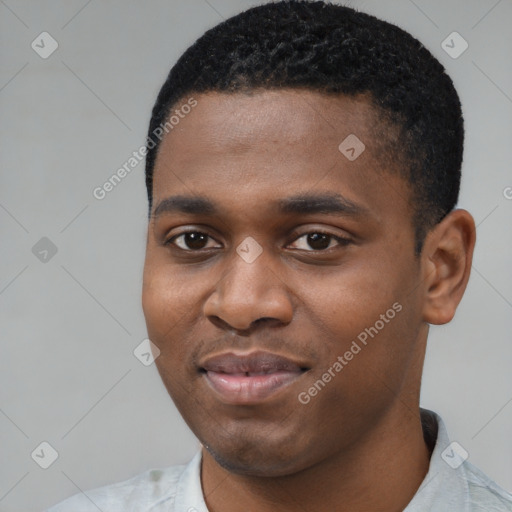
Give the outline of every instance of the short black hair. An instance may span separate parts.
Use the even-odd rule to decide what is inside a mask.
[[[380,119],[386,120],[399,131],[399,143],[387,150],[396,152],[390,157],[401,163],[399,171],[409,183],[415,235],[415,254],[420,254],[426,233],[454,208],[458,200],[464,139],[464,128],[460,101],[452,81],[439,61],[416,39],[399,27],[349,7],[322,1],[284,0],[256,6],[230,18],[209,30],[187,49],[172,68],[158,95],[149,125],[146,161],[146,182],[150,214],[152,206],[153,171],[160,143],[153,141],[155,129],[167,123],[172,107],[188,96],[210,91],[232,93],[264,89],[292,88],[352,96],[366,92]]]

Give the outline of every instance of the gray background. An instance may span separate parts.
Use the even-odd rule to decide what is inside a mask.
[[[209,27],[256,2],[237,0],[138,1],[112,0],[35,1],[0,0],[2,70],[0,80],[1,133],[2,137],[0,203],[2,251],[0,286],[2,353],[0,360],[0,511],[35,512],[78,492],[131,477],[145,469],[187,462],[199,444],[184,424],[161,383],[154,365],[145,367],[132,352],[147,335],[140,301],[147,209],[142,162],[101,202],[92,195],[144,142],[151,107],[164,78],[180,53]],[[395,23],[419,38],[446,66],[460,93],[466,118],[467,136],[460,206],[471,210],[478,225],[478,239],[472,278],[455,320],[447,326],[431,328],[421,404],[442,414],[451,436],[469,452],[469,459],[507,489],[512,489],[512,383],[512,281],[510,269],[511,233],[512,193],[512,127],[511,0],[434,0],[358,1],[348,3]],[[43,441],[49,442],[60,456],[46,471],[36,464],[30,454]],[[469,49],[455,60],[442,49],[441,42],[455,30],[469,42]],[[51,56],[43,60],[30,45],[43,30],[49,32],[60,46]],[[43,236],[57,246],[57,254],[42,263],[31,250]]]

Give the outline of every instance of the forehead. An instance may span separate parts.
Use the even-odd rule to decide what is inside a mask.
[[[188,157],[194,158],[198,152],[208,152],[210,156],[227,151],[232,153],[243,152],[252,148],[267,148],[281,146],[278,150],[283,151],[283,144],[293,144],[295,152],[310,152],[317,144],[319,138],[323,139],[322,148],[337,149],[343,132],[355,133],[368,140],[372,128],[375,124],[377,117],[368,95],[361,94],[351,97],[313,92],[306,90],[283,89],[285,90],[253,90],[246,93],[228,93],[210,92],[197,96],[198,105],[169,133],[162,145],[179,151],[175,156],[182,161]],[[178,150],[194,146],[194,154]]]
[[[393,136],[393,130],[381,122],[367,95],[349,96],[331,95],[303,90],[262,90],[249,93],[225,93],[211,92],[194,96],[198,104],[178,122],[162,141],[155,165],[153,191],[154,209],[160,201],[171,194],[208,196],[226,204],[262,205],[263,200],[279,200],[287,192],[303,193],[318,189],[329,190],[365,207],[378,210],[385,206],[398,209],[402,215],[408,207],[408,188],[388,164],[394,160],[383,157],[386,140]],[[172,110],[180,109],[179,103]]]

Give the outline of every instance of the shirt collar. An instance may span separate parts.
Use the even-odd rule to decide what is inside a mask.
[[[432,510],[439,512],[451,512],[455,511],[466,512],[470,511],[468,499],[469,491],[467,480],[463,448],[457,443],[450,443],[445,425],[441,417],[434,412],[426,409],[420,409],[425,438],[428,445],[429,429],[428,425],[437,424],[437,437],[430,440],[436,442],[431,456],[428,473],[411,501],[403,512],[421,512]],[[430,436],[435,436],[435,428],[430,431]]]
[[[438,512],[452,512],[456,510],[462,512],[470,512],[469,504],[467,499],[469,492],[464,464],[458,443],[450,443],[444,422],[439,415],[426,409],[420,409],[425,440],[432,450],[428,473],[411,501],[403,512],[424,512],[432,509]],[[186,467],[179,479],[175,504],[176,510],[187,512],[208,512],[203,495],[201,483],[201,451],[199,451]]]
[[[175,502],[175,510],[186,512],[209,512],[206,506],[203,495],[201,483],[201,461],[202,455],[200,450],[189,463],[183,472],[179,480],[177,490]]]

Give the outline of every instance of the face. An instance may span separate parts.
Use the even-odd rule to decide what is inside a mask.
[[[329,96],[309,91],[280,90],[241,94],[208,93],[195,96],[198,104],[164,137],[155,166],[153,192],[153,214],[148,231],[143,290],[143,307],[150,339],[161,351],[156,363],[163,382],[188,425],[218,463],[234,472],[266,476],[291,474],[349,450],[384,416],[415,402],[419,389],[423,344],[418,260],[415,256],[408,187],[382,152],[384,130],[366,97]],[[352,133],[366,146],[352,144],[338,146]]]

